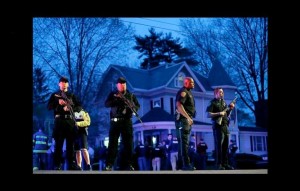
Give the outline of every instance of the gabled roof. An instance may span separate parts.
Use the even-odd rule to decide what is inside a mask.
[[[164,65],[154,68],[150,70],[150,76],[152,80],[151,83],[153,83],[153,87],[151,88],[158,88],[156,87],[166,86],[166,85],[173,77],[175,73],[177,73],[182,66],[182,64],[173,64],[175,65],[168,66]]]
[[[170,114],[161,108],[159,107],[155,107],[143,116],[141,118],[142,121],[145,122],[162,121],[172,121],[174,120],[174,116]]]
[[[134,88],[141,89],[147,89],[147,90],[159,87],[165,86],[168,82],[179,69],[182,65],[180,64],[174,64],[174,65],[167,67],[163,65],[153,68],[149,70],[141,69],[129,68],[124,66],[116,65],[111,65],[110,67],[114,68],[120,71],[123,75],[131,84]]]
[[[208,81],[209,83],[212,87],[217,86],[227,85],[228,86],[235,86],[235,84],[234,84],[229,76],[222,65],[219,61],[215,61],[209,73],[208,77]]]
[[[130,68],[126,66],[117,65],[113,64],[108,67],[107,72],[111,70],[112,68],[118,71],[126,78],[128,83],[135,89],[148,90],[167,86],[174,77],[183,67],[188,67],[186,68],[191,74],[189,75],[195,76],[199,82],[199,86],[204,88],[206,92],[207,91],[212,91],[215,86],[231,86],[235,87],[235,85],[219,61],[215,61],[209,73],[208,78],[206,78],[201,75],[196,71],[191,69],[185,62],[176,64],[161,65],[157,67],[148,70],[135,68]]]
[[[196,77],[201,83],[207,92],[208,91],[212,91],[213,89],[209,83],[208,79],[204,77],[195,71],[193,70],[194,73]]]

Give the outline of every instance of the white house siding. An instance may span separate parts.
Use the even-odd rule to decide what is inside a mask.
[[[175,111],[175,102],[176,94],[180,87],[175,87],[175,83],[178,73],[182,72],[187,76],[191,76],[195,78],[195,87],[192,91],[195,99],[196,109],[197,113],[194,121],[201,122],[207,125],[193,125],[191,133],[196,135],[197,141],[202,137],[208,146],[208,152],[211,152],[214,148],[214,142],[211,124],[211,119],[207,117],[206,109],[210,102],[214,97],[212,89],[216,86],[204,87],[206,83],[196,78],[193,72],[187,64],[183,64],[168,82],[164,84],[160,84],[156,87],[153,87],[149,89],[144,89],[144,87],[137,86],[135,87],[130,85],[130,81],[128,79],[128,88],[136,95],[141,106],[138,112],[141,117],[148,113],[151,109],[150,101],[159,100],[163,97],[163,107],[165,111],[171,114],[171,109],[170,98],[173,98],[174,103],[173,108]],[[145,135],[144,134],[146,131],[146,134],[152,133],[160,136],[160,141],[166,139],[168,133],[175,133],[175,126],[174,121],[154,121],[152,122],[147,122],[134,124],[134,137],[135,143],[140,138],[144,142]],[[252,130],[238,130],[238,121],[234,122],[233,119],[230,123],[230,129],[231,135],[230,140],[234,135],[239,148],[238,152],[242,152],[260,154],[266,154],[268,151],[259,151],[251,152],[251,147],[250,136],[267,136],[267,132],[256,131],[256,127]],[[221,85],[224,91],[226,104],[229,104],[235,96],[236,87],[229,85]],[[114,66],[110,73],[106,76],[111,76],[116,75],[116,77],[122,75],[126,76],[126,70],[122,71],[120,66]],[[113,82],[110,87],[102,89],[108,89],[116,86]],[[237,100],[236,109],[238,108],[240,100]],[[133,117],[133,122],[138,121],[136,117]],[[145,73],[149,78],[151,73]],[[237,118],[236,113],[231,113]],[[127,75],[132,75],[132,72]],[[179,67],[175,65],[172,67]],[[217,68],[216,72],[220,70]],[[109,77],[110,80],[113,77]],[[111,81],[115,82],[115,79]],[[141,72],[137,70],[138,73]],[[108,81],[107,79],[103,81]]]
[[[203,138],[206,143],[208,147],[207,152],[212,152],[210,151],[214,150],[214,139],[212,130],[212,126],[210,125],[194,125],[192,128],[192,134],[195,134],[197,138],[197,134],[201,134],[202,139]],[[196,144],[200,143],[199,142],[199,139],[198,138]]]
[[[239,148],[239,152],[246,153],[251,153],[260,155],[265,154],[267,154],[267,150],[265,151],[251,151],[251,145],[250,136],[261,136],[266,137],[268,135],[267,132],[263,132],[245,131],[240,131],[239,134],[239,144],[240,144]]]
[[[168,133],[171,133],[171,129],[175,129],[175,123],[173,122],[164,122],[158,121],[156,122],[151,122],[134,124],[133,126],[134,130],[134,139],[136,143],[139,139],[143,142],[141,143],[145,143],[145,132],[146,130],[148,134],[150,131],[154,134],[160,133],[158,134],[161,136],[161,140],[158,141],[161,141],[167,139],[167,138]]]

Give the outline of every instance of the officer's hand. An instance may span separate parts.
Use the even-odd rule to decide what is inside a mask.
[[[219,112],[219,115],[222,116],[226,115],[226,112],[224,110],[223,112]]]
[[[65,111],[69,111],[69,108],[66,106],[64,106],[63,109]]]
[[[193,124],[193,120],[190,118],[188,118],[188,124],[191,125]]]
[[[66,103],[63,99],[59,99],[59,104],[63,106],[64,105],[66,105]]]

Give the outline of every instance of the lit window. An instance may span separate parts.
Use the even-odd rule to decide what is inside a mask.
[[[157,144],[157,138],[154,136],[152,136],[152,140],[154,146],[155,145]]]
[[[156,100],[154,101],[153,102],[153,106],[154,108],[161,107],[161,103],[160,100]]]
[[[175,77],[175,87],[182,87],[183,86],[183,82],[185,77],[185,74],[182,72],[180,72],[177,77],[176,79]]]

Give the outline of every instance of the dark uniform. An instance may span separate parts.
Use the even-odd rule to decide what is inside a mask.
[[[141,143],[139,143],[135,148],[134,150],[136,155],[137,159],[138,166],[140,171],[144,171],[147,170],[146,161],[146,150],[145,146]]]
[[[36,169],[42,170],[46,170],[47,168],[47,159],[48,141],[48,136],[40,130],[38,132],[33,135],[33,164],[34,170]]]
[[[156,145],[152,150],[151,154],[152,162],[152,167],[153,171],[160,171],[161,169],[161,160],[163,156],[163,149],[162,151],[161,146],[160,144],[156,144]]]
[[[188,155],[188,151],[189,147],[191,127],[188,123],[188,121],[185,117],[180,114],[179,118],[176,118],[175,123],[176,128],[176,132],[179,143],[178,153],[179,157],[179,168],[191,168],[190,159]],[[191,118],[195,117],[195,105],[194,98],[190,90],[189,91],[186,87],[182,87],[177,93],[176,98],[176,102],[180,102],[183,106],[185,110]],[[183,97],[181,95],[182,92],[186,92],[187,96]]]
[[[201,170],[205,170],[206,168],[207,153],[206,151],[208,147],[206,143],[204,141],[200,141],[200,142],[197,146],[197,154],[199,158],[199,166],[198,164],[197,169]]]
[[[105,102],[105,107],[111,107],[110,114],[110,122],[109,139],[108,154],[106,162],[106,167],[112,167],[115,161],[117,155],[118,149],[118,140],[121,134],[121,142],[123,150],[121,154],[122,160],[122,164],[121,169],[127,169],[133,165],[132,159],[133,149],[133,130],[132,117],[133,113],[132,111],[121,98],[114,96],[119,93],[117,90],[111,92],[108,96]],[[125,94],[122,95],[132,103],[133,103],[135,107],[135,112],[141,107],[135,95],[126,90]]]
[[[220,116],[214,117],[212,118],[213,126],[212,125],[215,143],[216,157],[216,162],[217,168],[223,168],[227,169],[228,167],[231,168],[228,164],[228,149],[229,135],[230,133],[228,127],[229,122],[229,118],[227,117],[230,111],[231,110],[228,110],[226,115],[222,117],[222,122],[220,126],[216,121],[219,117]],[[227,105],[223,99],[218,99],[214,98],[210,103],[210,105],[208,106],[206,111],[209,112],[215,113],[224,111],[227,106]]]
[[[71,115],[70,111],[64,111],[63,106],[59,104],[59,99],[62,99],[61,91],[57,91],[51,95],[48,104],[48,110],[54,110],[54,114],[55,120],[53,132],[52,136],[55,140],[54,161],[54,168],[57,170],[61,170],[62,156],[62,151],[64,139],[66,139],[66,155],[68,163],[68,170],[78,170],[75,161],[74,143],[77,129],[75,125],[75,122]],[[73,93],[65,92],[66,96],[70,101],[74,112],[78,112],[82,109],[79,101]]]
[[[231,144],[229,146],[229,155],[230,165],[235,168],[236,168],[236,163],[235,158],[236,152],[238,148],[236,143],[232,141],[231,140]]]

